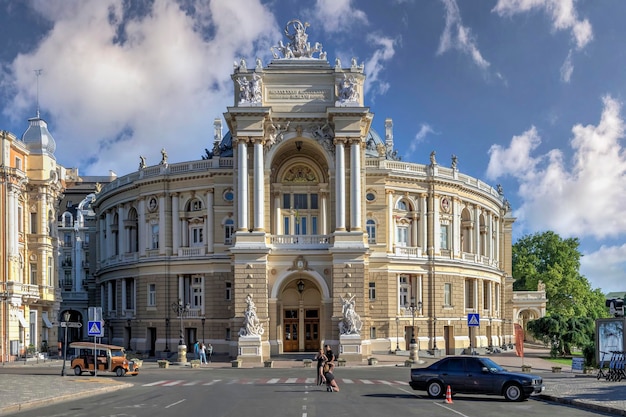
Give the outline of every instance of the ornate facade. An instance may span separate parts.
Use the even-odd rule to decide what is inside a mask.
[[[6,131],[0,131],[1,149],[0,173],[2,177],[0,183],[0,217],[2,221],[0,227],[0,245],[2,256],[0,290],[0,350],[3,362],[47,351],[48,345],[55,345],[57,338],[57,328],[52,324],[58,321],[60,298],[56,285],[56,265],[58,248],[56,222],[58,202],[64,189],[65,169],[57,164],[54,154],[56,146],[44,120],[38,116],[29,120],[29,126],[21,139]]]
[[[96,273],[109,341],[150,353],[175,350],[180,331],[187,346],[198,338],[214,345],[215,352],[253,361],[283,352],[315,351],[323,344],[332,344],[343,357],[363,358],[375,350],[407,349],[413,335],[421,352],[457,353],[467,349],[503,345],[512,328],[504,325],[512,320],[511,234],[513,219],[502,191],[458,171],[455,155],[449,168],[439,164],[433,151],[428,165],[400,161],[394,148],[393,121],[386,119],[384,139],[371,127],[374,116],[363,100],[364,67],[353,60],[348,67],[328,62],[320,44],[307,42],[306,26],[294,19],[284,30],[290,42],[273,47],[274,58],[266,67],[258,60],[252,69],[242,60],[233,67],[234,104],[224,114],[228,132],[223,136],[221,121],[216,119],[213,149],[205,159],[171,164],[164,149],[160,163],[147,166],[142,156],[139,169],[102,187],[93,206],[97,216],[97,257]],[[468,314],[480,314],[480,327],[468,326]]]

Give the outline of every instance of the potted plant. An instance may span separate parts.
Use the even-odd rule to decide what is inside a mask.
[[[190,361],[191,368],[199,368],[201,363],[199,359],[195,359]]]
[[[377,365],[378,361],[378,359],[374,357],[370,357],[369,359],[368,357],[368,364],[371,365]]]
[[[159,368],[169,368],[170,363],[169,361],[165,359],[162,359],[157,361]]]
[[[530,373],[532,369],[531,365],[529,365],[523,364],[521,368],[523,373]]]

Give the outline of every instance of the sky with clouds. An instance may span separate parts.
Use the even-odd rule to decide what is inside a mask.
[[[161,147],[167,150],[170,161],[198,160],[212,144],[213,121],[234,104],[232,74],[234,61],[261,59],[266,66],[272,59],[270,47],[285,39],[282,31],[289,20],[297,18],[310,23],[308,40],[322,42],[331,64],[339,57],[345,66],[354,57],[363,64],[367,75],[365,101],[375,115],[373,129],[384,133],[384,118],[393,118],[395,147],[404,161],[428,164],[430,151],[436,151],[438,164],[449,166],[451,156],[456,154],[460,171],[494,185],[501,184],[515,214],[514,238],[551,229],[563,237],[578,237],[583,255],[581,271],[594,287],[609,291],[626,291],[626,218],[620,211],[626,204],[626,154],[624,144],[626,49],[625,1],[619,0],[393,0],[382,2],[359,0],[321,0],[306,2],[287,0],[0,0],[0,128],[21,136],[38,107],[57,143],[56,158],[61,165],[78,168],[81,175],[129,174],[137,169],[140,155],[146,156],[148,165],[159,163]]]

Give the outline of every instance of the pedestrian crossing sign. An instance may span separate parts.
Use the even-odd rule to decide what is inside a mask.
[[[103,337],[103,329],[102,322],[100,321],[88,321],[88,336],[92,337]]]
[[[471,327],[475,327],[480,326],[480,315],[476,313],[469,313],[467,318],[468,326]]]

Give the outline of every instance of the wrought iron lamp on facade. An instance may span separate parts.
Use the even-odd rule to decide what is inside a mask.
[[[190,311],[190,307],[189,303],[184,304],[180,298],[177,303],[172,303],[171,307],[173,311],[177,314],[180,320],[180,335],[178,349],[178,362],[185,363],[187,362],[186,356],[187,350],[184,340],[184,336],[183,319]]]

